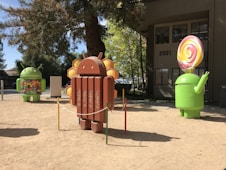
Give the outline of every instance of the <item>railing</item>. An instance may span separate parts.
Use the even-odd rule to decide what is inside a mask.
[[[180,75],[184,73],[180,68],[155,68],[154,71],[154,85],[174,85],[174,84],[176,80]],[[195,74],[199,75],[197,76],[202,76],[202,75],[205,71],[206,69],[203,67],[197,67],[195,70]]]

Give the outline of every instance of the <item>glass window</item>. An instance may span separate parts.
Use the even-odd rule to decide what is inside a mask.
[[[167,69],[161,69],[162,73],[162,84],[164,85],[168,85],[169,83],[169,70]]]
[[[173,28],[172,42],[175,43],[180,42],[187,34],[187,24],[182,24],[178,25],[174,25]]]
[[[173,72],[172,75],[172,80],[174,84],[176,80],[179,76],[180,74],[180,69],[178,68],[174,68],[172,72]]]
[[[202,40],[208,40],[208,22],[206,21],[202,21],[200,22],[196,22],[191,24],[191,33],[192,35],[196,35],[198,37]]]
[[[161,84],[161,70],[160,69],[156,69],[156,73],[155,76],[156,76],[155,80],[155,84]]]
[[[198,76],[202,76],[204,74],[205,70],[203,67],[197,67],[195,70],[195,74],[200,75]]]
[[[164,26],[160,27],[156,27],[156,33],[155,40],[156,44],[162,44],[169,43],[169,26]]]
[[[163,69],[156,69],[156,73],[155,76],[156,76],[155,80],[155,84],[160,85],[168,85],[169,83],[169,69],[165,68],[161,68]]]

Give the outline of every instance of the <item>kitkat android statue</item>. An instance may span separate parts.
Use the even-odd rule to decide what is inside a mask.
[[[72,93],[72,104],[77,106],[77,116],[79,117],[81,129],[85,130],[92,129],[93,132],[98,133],[103,131],[103,123],[106,123],[106,112],[104,108],[108,107],[111,110],[114,106],[114,80],[113,76],[108,76],[107,73],[106,68],[102,60],[101,60],[103,53],[99,53],[98,57],[94,56],[86,57],[79,63],[76,76],[72,77],[71,81]]]
[[[24,68],[20,74],[20,79],[19,77],[16,81],[16,90],[21,93],[24,102],[29,102],[33,97],[33,101],[36,102],[40,101],[40,96],[43,91],[45,91],[46,87],[46,83],[45,79],[42,79],[42,75],[40,71],[39,70],[41,66],[37,67],[39,68],[30,67]]]
[[[205,85],[208,79],[209,72],[207,70],[201,77],[201,78],[197,75],[193,73],[195,68],[196,67],[202,62],[203,56],[203,45],[199,38],[193,35],[189,35],[184,38],[179,45],[177,53],[177,57],[178,63],[180,67],[185,73],[179,76],[176,81],[175,84],[175,102],[176,108],[180,109],[180,115],[185,117],[186,118],[199,118],[201,109],[203,109],[204,105],[204,93]]]

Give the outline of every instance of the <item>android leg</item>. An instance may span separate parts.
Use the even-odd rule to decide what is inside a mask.
[[[187,118],[200,118],[200,110],[184,110],[184,117]]]
[[[34,95],[33,97],[33,101],[36,102],[40,101],[40,95]]]
[[[30,100],[30,96],[26,95],[23,95],[23,101],[25,102],[29,102]]]
[[[91,128],[93,132],[98,133],[104,132],[103,131],[103,123],[101,122],[92,121],[91,124]]]
[[[184,117],[182,116],[184,116],[184,110],[182,109],[180,109],[180,116]]]
[[[80,119],[80,126],[82,130],[90,130],[91,128],[91,121],[89,120],[84,119]]]

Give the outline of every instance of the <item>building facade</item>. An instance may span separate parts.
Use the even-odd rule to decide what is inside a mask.
[[[197,69],[196,67],[195,73],[201,76],[206,71],[210,72],[209,78],[205,90],[205,100],[211,102],[219,103],[222,93],[222,86],[226,85],[226,16],[226,0],[198,0],[200,1],[192,0],[188,1],[182,0],[145,0],[146,11],[145,16],[141,23],[141,26],[137,29],[147,38],[147,62],[146,66],[147,76],[147,92],[154,97],[159,98],[174,98],[175,81],[179,75],[183,73],[180,69],[177,62],[177,49],[180,42],[186,35],[195,35],[200,38],[204,45],[204,59]]]

